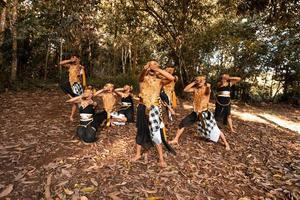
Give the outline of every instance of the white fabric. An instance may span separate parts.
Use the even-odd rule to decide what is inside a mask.
[[[162,143],[161,134],[161,129],[164,128],[164,124],[160,119],[160,111],[158,106],[151,106],[151,108],[149,112],[149,120],[150,126],[149,124],[151,138],[154,143],[156,144],[160,144]]]
[[[93,114],[81,113],[80,114],[80,120],[83,121],[88,121],[92,119]]]

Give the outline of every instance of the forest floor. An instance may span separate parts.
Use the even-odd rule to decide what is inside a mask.
[[[299,127],[299,110],[288,106],[274,106],[266,105],[258,107],[243,105],[233,105],[233,112],[234,124],[238,133],[234,134],[222,128],[233,150],[227,151],[221,143],[214,144],[203,139],[197,135],[195,127],[188,128],[182,137],[179,146],[175,146],[177,157],[165,152],[165,158],[168,164],[167,168],[158,167],[156,150],[152,148],[147,162],[143,159],[134,163],[129,161],[134,152],[136,130],[134,124],[120,127],[111,127],[101,130],[98,141],[93,144],[85,144],[77,140],[74,135],[77,122],[69,122],[68,116],[72,107],[66,103],[67,97],[61,92],[57,90],[38,91],[10,92],[0,94],[0,123],[1,127],[0,132],[1,137],[0,146],[0,199],[22,200],[45,199],[49,197],[56,200],[71,199],[111,199],[115,200],[126,199],[183,199],[238,199],[242,200],[253,199],[300,199],[300,133],[287,129],[291,126]],[[182,106],[176,110],[180,115],[176,117],[168,134],[170,138],[174,137],[177,125],[182,118],[191,111],[188,106]],[[279,124],[278,119],[286,123]],[[183,105],[192,104],[186,101]]]

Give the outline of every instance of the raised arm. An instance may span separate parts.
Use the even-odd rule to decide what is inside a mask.
[[[194,88],[193,88],[196,84],[198,82],[194,81],[189,84],[184,88],[184,92],[194,92]]]
[[[123,91],[125,90],[122,88],[116,88],[114,91],[115,93],[121,97],[125,97],[126,95]]]
[[[241,79],[240,77],[230,77],[229,80],[231,85],[233,85],[239,82]]]
[[[102,90],[98,90],[94,95],[95,96],[100,96],[101,94],[102,93],[106,91],[106,89],[100,89]]]
[[[166,78],[168,82],[176,80],[175,79],[175,77],[166,71],[159,68],[150,68],[153,70],[157,72]]]
[[[68,64],[72,63],[74,61],[70,59],[68,60],[64,60],[59,63],[59,64],[63,66],[68,67]]]
[[[82,96],[76,96],[78,97],[74,97],[66,101],[68,103],[80,103],[81,99]]]

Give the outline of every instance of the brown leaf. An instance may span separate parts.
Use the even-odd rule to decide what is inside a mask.
[[[4,197],[11,193],[13,189],[13,184],[9,184],[0,194],[0,198],[3,197]]]
[[[123,199],[117,196],[119,193],[120,192],[112,192],[114,193],[110,193],[108,196],[113,200],[121,200]]]
[[[47,177],[47,179],[45,187],[45,199],[48,200],[52,200],[51,195],[50,188],[52,175],[53,174],[49,174]]]

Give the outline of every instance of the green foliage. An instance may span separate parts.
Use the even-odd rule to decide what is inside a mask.
[[[219,75],[225,72],[242,77],[243,81],[236,89],[240,98],[266,101],[279,99],[275,97],[281,93],[285,96],[292,94],[294,98],[299,98],[299,82],[300,78],[299,49],[299,1],[267,0],[250,1],[246,0],[233,0],[203,1],[193,0],[183,1],[179,0],[161,1],[156,0],[144,1],[133,0],[129,1],[115,0],[92,1],[88,0],[19,1],[17,26],[18,32],[18,75],[19,81],[31,80],[36,81],[44,79],[58,81],[65,78],[60,73],[58,65],[60,59],[67,59],[74,53],[78,53],[81,57],[81,63],[86,67],[92,83],[102,87],[106,82],[112,82],[119,86],[129,83],[137,87],[136,78],[145,63],[152,59],[158,60],[163,66],[171,64],[175,65],[181,84],[176,86],[180,92],[185,84],[199,74],[206,74],[214,85]],[[0,68],[3,72],[0,78],[1,83],[9,85],[12,48],[11,25],[11,7],[10,0],[7,6],[6,23],[6,29],[1,33],[4,39],[1,45],[1,64]],[[272,82],[268,84],[260,84],[258,79],[263,77],[265,73],[273,73]],[[274,92],[274,80],[278,86],[278,92]]]

